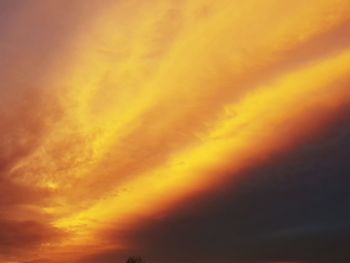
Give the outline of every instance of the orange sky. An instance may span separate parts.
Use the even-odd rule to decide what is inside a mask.
[[[12,241],[0,246],[0,262],[13,263],[49,258],[59,262],[75,262],[89,253],[106,249],[128,247],[122,240],[110,245],[102,235],[111,227],[125,231],[141,224],[144,218],[160,216],[195,195],[204,195],[216,190],[218,185],[225,182],[227,173],[239,177],[241,170],[264,161],[301,143],[304,139],[319,133],[337,113],[350,104],[349,80],[350,66],[350,49],[344,44],[350,34],[350,7],[347,0],[280,1],[276,0],[219,1],[203,0],[97,1],[39,0],[3,5],[0,32],[0,73],[3,81],[0,90],[0,192],[0,218],[7,229],[20,229],[9,233]]]

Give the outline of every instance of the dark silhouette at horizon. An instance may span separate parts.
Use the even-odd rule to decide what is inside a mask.
[[[128,263],[143,263],[143,261],[141,257],[137,257],[133,256],[134,257],[129,257],[127,261],[125,262]]]

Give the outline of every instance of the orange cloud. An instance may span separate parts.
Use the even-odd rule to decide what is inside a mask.
[[[2,170],[1,180],[8,186],[5,201],[0,210],[11,209],[5,219],[34,218],[56,233],[70,233],[64,240],[39,238],[35,243],[42,250],[34,252],[32,257],[54,257],[69,262],[83,255],[85,248],[104,249],[110,245],[99,239],[100,233],[117,221],[120,228],[132,227],[143,217],[154,216],[200,191],[215,191],[215,184],[225,182],[224,171],[238,177],[240,170],[265,160],[302,142],[305,137],[317,134],[338,111],[350,103],[347,83],[350,66],[350,57],[348,31],[349,8],[346,0],[300,1],[285,3],[276,0],[262,1],[162,1],[155,0],[145,3],[134,1],[105,1],[101,4],[73,0],[73,6],[66,1],[54,1],[53,6],[43,3],[30,5],[30,11],[20,8],[17,16],[8,22],[9,36],[5,35],[10,43],[27,36],[24,24],[28,23],[33,35],[28,45],[19,46],[20,54],[13,51],[5,58],[8,63],[15,61],[11,67],[0,67],[6,83],[14,91],[0,90],[11,102],[4,102],[0,112],[1,142],[0,163]],[[39,34],[35,28],[40,23],[50,24]],[[20,253],[9,258],[22,261]],[[3,45],[0,49],[3,54],[9,48]],[[68,23],[61,18],[68,12]],[[115,245],[121,248],[125,245],[121,242]]]

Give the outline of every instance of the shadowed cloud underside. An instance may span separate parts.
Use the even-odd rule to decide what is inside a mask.
[[[278,1],[180,0],[121,1],[103,0],[38,0],[18,1],[0,0],[0,229],[0,263],[124,262],[130,255],[139,255],[152,263],[241,262],[287,262],[291,263],[348,262],[350,256],[346,249],[350,234],[349,215],[346,208],[350,201],[346,171],[350,170],[346,160],[349,152],[350,62],[350,7],[347,0]]]

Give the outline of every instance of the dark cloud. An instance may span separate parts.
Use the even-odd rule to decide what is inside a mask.
[[[350,240],[350,213],[348,207],[350,203],[350,179],[348,175],[350,168],[348,157],[350,153],[350,110],[343,110],[327,130],[316,137],[309,138],[306,142],[293,151],[277,156],[264,164],[244,172],[239,182],[222,185],[220,190],[205,197],[195,198],[178,207],[175,212],[151,219],[145,219],[144,226],[135,231],[129,232],[106,231],[108,240],[124,240],[131,249],[127,251],[110,251],[91,256],[87,262],[97,262],[101,263],[118,262],[129,254],[142,255],[150,262],[269,262],[310,262],[314,263],[327,262],[349,262],[350,258],[348,247]]]

